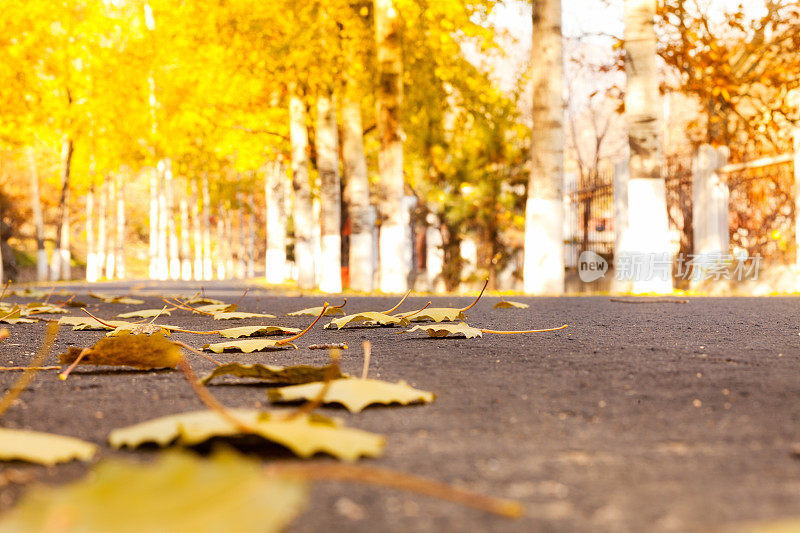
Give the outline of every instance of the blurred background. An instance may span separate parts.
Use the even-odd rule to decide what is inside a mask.
[[[493,290],[551,293],[615,290],[611,274],[592,284],[578,279],[578,259],[585,250],[596,252],[614,268],[627,222],[631,135],[631,77],[632,39],[625,40],[634,13],[643,12],[654,38],[651,113],[659,146],[651,153],[664,188],[673,288],[715,292],[792,292],[797,289],[798,233],[797,141],[800,9],[794,0],[580,0],[535,2],[438,0],[184,0],[4,1],[0,19],[0,206],[3,277],[17,281],[73,279],[218,279],[263,277],[267,283],[328,291],[468,291],[488,276]],[[537,257],[537,239],[526,236],[526,205],[538,184],[536,133],[551,132],[560,167],[547,176],[562,210],[552,232],[562,259],[545,259],[564,275],[546,290],[531,288],[524,265]],[[693,255],[717,253],[723,263],[749,265],[760,256],[760,282],[742,284],[733,279],[686,280],[684,262]],[[561,121],[542,123],[542,86],[563,98],[548,107]],[[558,34],[557,66],[542,59],[555,45],[543,37]]]

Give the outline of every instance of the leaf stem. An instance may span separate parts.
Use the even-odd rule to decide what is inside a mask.
[[[393,307],[387,310],[382,312],[384,314],[388,314],[396,310],[406,299],[410,294],[411,290],[410,288],[407,292],[399,302]]]
[[[320,319],[324,315],[326,310],[329,306],[328,302],[325,302],[320,313],[314,321],[307,327],[302,331],[294,336],[284,339],[282,339],[276,342],[276,345],[281,345],[289,343],[298,339],[307,333]]]
[[[285,421],[290,421],[302,415],[306,415],[324,403],[325,398],[334,378],[340,371],[339,363],[340,359],[340,354],[338,349],[333,348],[329,350],[330,360],[330,364],[325,376],[323,385],[315,397],[311,400],[306,402],[284,418]]]
[[[181,358],[178,362],[178,366],[192,389],[204,405],[216,412],[241,431],[248,433],[254,433],[253,428],[237,418],[204,387],[201,385],[190,365],[185,358]]]
[[[59,327],[55,321],[47,325],[44,338],[41,346],[38,352],[32,359],[28,368],[7,391],[0,400],[0,416],[11,406],[16,399],[29,384],[33,379],[36,372],[50,353],[58,333]]]
[[[501,334],[511,334],[534,333],[555,331],[567,328],[568,324],[561,325],[563,326],[553,328],[543,329],[530,330],[508,331],[498,330],[480,329],[480,331],[484,333]]]
[[[464,312],[472,308],[479,301],[485,290],[488,285],[488,280],[489,282],[488,276],[485,280],[484,285],[476,299],[469,305],[466,307],[459,309],[460,312]]]
[[[319,481],[340,481],[364,483],[412,492],[489,512],[508,518],[520,518],[524,513],[524,507],[518,502],[484,495],[427,478],[391,469],[334,463],[300,463],[287,461],[272,464],[265,468],[267,472],[282,475],[293,475],[303,479]]]
[[[194,348],[180,341],[176,341],[172,340],[171,342],[193,353],[202,357],[218,366],[222,366],[222,363],[209,356]]]
[[[83,358],[91,352],[91,348],[84,348],[66,370],[65,370],[59,374],[59,380],[65,381],[73,370],[74,370]]]
[[[362,343],[364,358],[361,379],[366,379],[368,375],[371,353],[371,345],[370,341],[366,340]]]
[[[238,305],[244,297],[245,297],[249,290],[249,288],[246,288],[243,293],[240,297],[233,305],[239,306]]]

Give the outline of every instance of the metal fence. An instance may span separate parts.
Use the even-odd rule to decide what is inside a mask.
[[[565,263],[568,268],[576,268],[580,254],[584,251],[591,250],[609,260],[613,261],[614,239],[613,172],[609,169],[604,169],[581,178],[573,175],[567,179],[565,196],[566,226],[566,240]]]

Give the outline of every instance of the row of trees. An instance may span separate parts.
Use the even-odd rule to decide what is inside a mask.
[[[284,282],[293,263],[298,286],[336,292],[343,288],[339,265],[348,265],[352,289],[402,291],[409,283],[411,249],[421,267],[426,227],[432,226],[440,243],[441,276],[450,290],[461,282],[462,242],[469,236],[479,241],[477,260],[492,279],[524,248],[524,289],[531,293],[557,293],[564,290],[562,200],[565,160],[561,0],[532,1],[533,40],[530,72],[520,72],[511,88],[499,89],[490,67],[502,60],[504,35],[490,24],[498,0],[273,0],[215,0],[41,1],[7,0],[0,17],[0,148],[4,159],[2,212],[14,235],[34,239],[41,265],[48,228],[58,227],[50,253],[52,278],[68,277],[76,230],[86,235],[87,280],[135,270],[122,243],[149,242],[146,275],[153,278],[214,276],[253,271],[254,254],[264,252],[268,281]],[[625,30],[619,65],[625,69],[624,111],[629,135],[631,178],[629,251],[652,253],[667,251],[657,54],[680,74],[671,88],[694,96],[704,105],[706,137],[717,142],[754,142],[737,129],[751,116],[760,115],[767,131],[777,115],[791,122],[785,91],[792,82],[787,50],[800,43],[788,20],[798,20],[791,2],[768,2],[768,15],[757,20],[727,13],[725,32],[684,1],[624,0]],[[763,98],[781,101],[765,111],[756,104]],[[764,67],[757,56],[784,70]],[[707,84],[708,72],[723,72]]]

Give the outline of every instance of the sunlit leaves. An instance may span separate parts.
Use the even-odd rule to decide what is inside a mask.
[[[281,335],[292,335],[300,332],[301,330],[297,328],[274,326],[244,326],[219,330],[219,334],[227,338],[254,337]]]
[[[97,450],[97,445],[76,438],[34,431],[3,428],[0,428],[0,460],[5,461],[17,460],[46,465],[52,465],[77,459],[87,461],[93,458]]]
[[[222,311],[213,313],[213,318],[216,320],[235,320],[251,318],[275,318],[275,316],[270,314],[253,313],[236,311],[232,311],[226,312]]]
[[[430,337],[464,336],[466,338],[482,337],[482,330],[472,327],[464,322],[456,324],[419,325],[413,327],[406,332],[412,332],[420,330],[427,332]]]
[[[297,348],[294,344],[281,342],[280,340],[264,339],[249,339],[245,340],[205,344],[202,349],[217,353],[230,352],[238,352],[249,353],[261,351],[269,351],[284,350],[292,348]]]
[[[404,318],[400,316],[395,316],[389,315],[379,312],[364,312],[345,316],[332,320],[329,324],[325,325],[325,329],[340,329],[350,324],[364,323],[371,326],[403,326],[408,325],[408,321]]]
[[[340,422],[319,416],[303,415],[288,417],[284,414],[268,413],[246,409],[232,409],[229,413],[247,428],[237,427],[231,420],[214,411],[200,411],[161,417],[128,427],[111,431],[108,441],[116,449],[125,446],[133,448],[149,441],[164,447],[172,443],[189,446],[204,442],[213,437],[227,437],[254,434],[287,447],[300,457],[309,457],[321,451],[343,460],[352,461],[362,456],[375,457],[381,455],[384,445],[384,438],[379,435],[343,426]]]
[[[353,413],[359,412],[367,406],[374,404],[387,404],[398,403],[404,405],[412,403],[428,403],[433,401],[435,397],[433,393],[413,388],[404,381],[396,383],[371,379],[352,378],[336,380],[329,383],[320,382],[284,387],[268,390],[268,398],[274,402],[289,402],[301,400],[314,400],[325,390],[321,400],[325,404],[336,403],[341,404]]]
[[[161,309],[143,309],[141,310],[133,311],[120,314],[116,315],[120,318],[154,318],[158,316],[168,316],[171,314],[169,310]]]
[[[89,296],[93,297],[100,300],[105,303],[112,303],[121,304],[136,305],[143,304],[145,301],[125,296],[110,295],[94,293],[89,293]]]
[[[524,309],[529,308],[529,305],[524,303],[514,301],[510,301],[502,299],[493,305],[494,309],[509,308]]]

